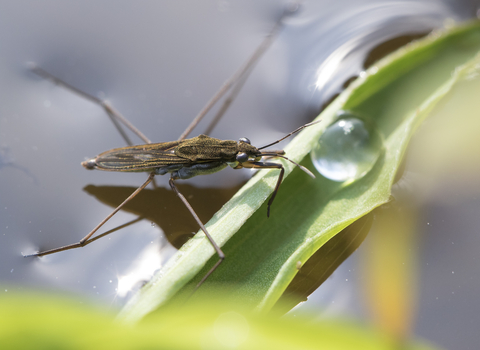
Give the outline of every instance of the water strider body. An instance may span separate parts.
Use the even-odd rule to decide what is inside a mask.
[[[315,177],[309,170],[285,157],[285,151],[261,151],[261,150],[279,142],[307,126],[315,123],[311,123],[303,126],[290,133],[281,139],[260,148],[253,146],[248,138],[241,138],[238,142],[231,140],[221,140],[205,135],[200,135],[194,138],[177,141],[131,146],[113,149],[102,153],[96,157],[81,163],[84,167],[90,170],[96,169],[108,171],[131,172],[150,172],[155,175],[164,175],[170,172],[172,180],[183,179],[188,179],[198,175],[208,175],[219,171],[229,166],[235,169],[248,168],[275,168],[280,170],[277,184],[268,205],[267,215],[269,215],[271,205],[283,178],[284,169],[281,164],[261,161],[263,157],[281,157],[293,163],[313,177]]]
[[[205,135],[200,135],[193,138],[185,140],[125,147],[110,150],[102,153],[96,157],[81,163],[85,168],[112,171],[134,172],[143,171],[152,171],[159,175],[170,173],[176,179],[188,179],[197,175],[204,175],[218,172],[229,165],[234,169],[242,168],[245,162],[257,162],[262,158],[260,150],[251,145],[249,139],[243,138],[237,142],[230,140],[221,140]]]

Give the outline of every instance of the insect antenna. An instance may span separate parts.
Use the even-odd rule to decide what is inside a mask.
[[[288,158],[287,157],[277,153],[266,153],[262,152],[262,156],[273,157],[280,157],[290,162],[298,167],[303,171],[314,179],[316,178],[315,176],[310,170],[294,161]]]
[[[322,120],[318,120],[304,125],[291,132],[282,138],[276,141],[266,145],[259,148],[257,149],[260,150],[269,147],[278,143],[282,141],[292,135],[300,131],[305,128],[318,123]]]

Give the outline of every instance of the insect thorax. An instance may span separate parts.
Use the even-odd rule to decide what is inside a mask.
[[[229,140],[221,140],[204,135],[200,135],[197,137],[185,140],[175,148],[175,154],[179,157],[187,159],[193,162],[205,160],[216,161],[216,160],[227,161],[234,160],[237,152],[237,142]]]

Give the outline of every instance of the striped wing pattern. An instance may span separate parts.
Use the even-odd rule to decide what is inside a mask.
[[[97,168],[103,170],[118,171],[133,172],[138,171],[140,172],[177,164],[179,165],[183,164],[188,165],[191,161],[182,157],[178,157],[175,153],[175,148],[179,145],[178,141],[169,142],[131,146],[109,150],[98,155],[95,160]]]

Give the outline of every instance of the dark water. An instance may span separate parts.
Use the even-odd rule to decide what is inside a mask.
[[[126,1],[85,1],[76,3],[19,1],[0,4],[0,259],[0,283],[6,293],[39,288],[77,294],[105,305],[121,306],[132,289],[141,284],[173,254],[177,245],[198,229],[186,211],[167,188],[167,178],[158,177],[159,189],[146,192],[133,207],[116,215],[106,226],[106,231],[136,219],[144,218],[87,247],[39,259],[24,259],[21,254],[77,242],[110,212],[119,195],[131,191],[145,180],[146,175],[87,171],[80,166],[80,162],[103,151],[125,145],[100,108],[36,76],[27,70],[26,62],[33,61],[52,73],[91,94],[104,96],[154,142],[175,140],[204,104],[230,75],[242,64],[270,29],[281,12],[283,1],[237,1],[217,1],[152,1],[139,4]],[[444,25],[446,21],[461,21],[474,17],[480,1],[458,1],[308,1],[299,15],[288,20],[282,33],[254,71],[241,94],[212,136],[227,139],[249,138],[257,145],[272,141],[316,116],[324,103],[340,90],[345,81],[362,71],[365,54],[382,42],[403,35],[415,35]],[[207,208],[200,214],[205,220],[229,198],[237,187],[250,176],[250,172],[228,169],[214,175],[192,179],[180,190],[198,206]],[[354,260],[349,260],[312,300],[324,306],[334,302],[334,308],[361,313],[355,293]],[[417,333],[447,346],[454,343],[441,330],[442,307],[425,302]],[[436,317],[436,328],[430,327],[430,317]],[[200,133],[206,128],[204,123],[193,132]]]

